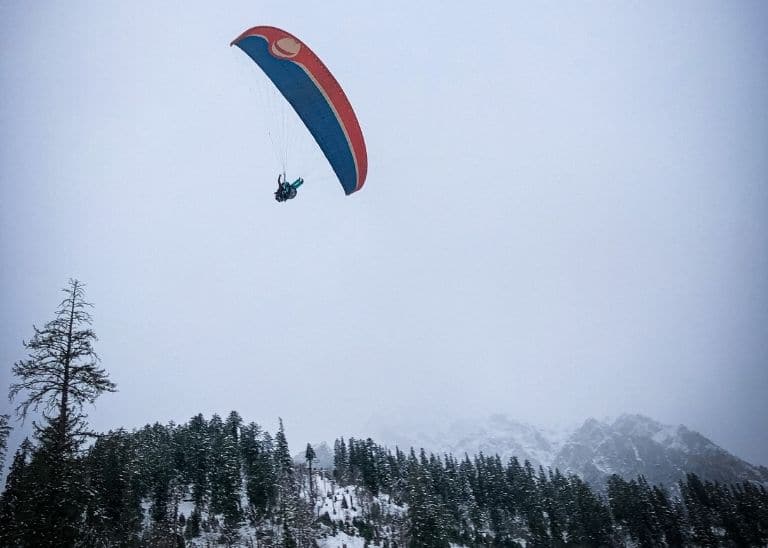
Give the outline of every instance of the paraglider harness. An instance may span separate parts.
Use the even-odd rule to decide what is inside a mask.
[[[302,178],[297,178],[293,183],[288,183],[284,174],[279,175],[277,180],[278,184],[278,188],[275,193],[275,199],[279,202],[283,202],[295,198],[297,194],[297,190],[304,182]]]

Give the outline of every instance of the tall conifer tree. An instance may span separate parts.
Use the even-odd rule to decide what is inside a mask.
[[[26,523],[29,530],[38,532],[35,545],[65,547],[77,543],[82,519],[85,496],[84,474],[79,468],[78,452],[85,436],[90,433],[86,430],[84,405],[95,401],[100,394],[117,390],[104,369],[98,366],[99,359],[93,347],[96,336],[91,327],[92,319],[87,310],[93,306],[85,300],[85,285],[77,280],[70,280],[68,287],[63,289],[65,297],[55,313],[55,317],[41,328],[33,326],[34,334],[31,340],[22,342],[28,353],[27,358],[14,363],[12,373],[18,380],[10,385],[9,396],[11,400],[20,399],[15,412],[24,419],[31,410],[40,412],[44,420],[42,425],[35,424],[38,446],[31,459],[29,482],[25,487],[33,495],[29,502],[33,507],[34,523]]]

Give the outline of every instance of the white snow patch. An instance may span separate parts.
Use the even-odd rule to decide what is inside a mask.
[[[318,539],[317,541],[320,548],[362,548],[365,544],[365,539],[361,537],[351,536],[343,532],[339,532],[334,536]],[[374,544],[370,544],[370,546],[377,546]]]

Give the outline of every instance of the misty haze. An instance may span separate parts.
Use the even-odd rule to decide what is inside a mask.
[[[768,5],[758,2],[566,4],[391,2],[385,4],[248,2],[2,4],[0,125],[0,384],[9,395],[0,408],[0,546],[388,546],[759,546],[768,544],[768,232]]]

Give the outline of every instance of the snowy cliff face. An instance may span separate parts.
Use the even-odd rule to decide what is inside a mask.
[[[596,486],[602,486],[607,478],[614,473],[630,480],[644,474],[649,483],[671,486],[691,472],[707,480],[725,482],[757,481],[768,485],[768,469],[750,464],[731,454],[702,435],[683,426],[669,426],[640,415],[624,415],[613,421],[601,421],[590,418],[577,428],[557,432],[545,430],[518,422],[501,415],[496,415],[481,423],[456,423],[441,431],[434,430],[411,437],[387,435],[383,442],[402,447],[423,447],[429,451],[453,453],[457,458],[482,452],[487,455],[498,454],[505,460],[515,455],[522,464],[527,459],[535,466],[558,468],[563,472],[574,473]]]

